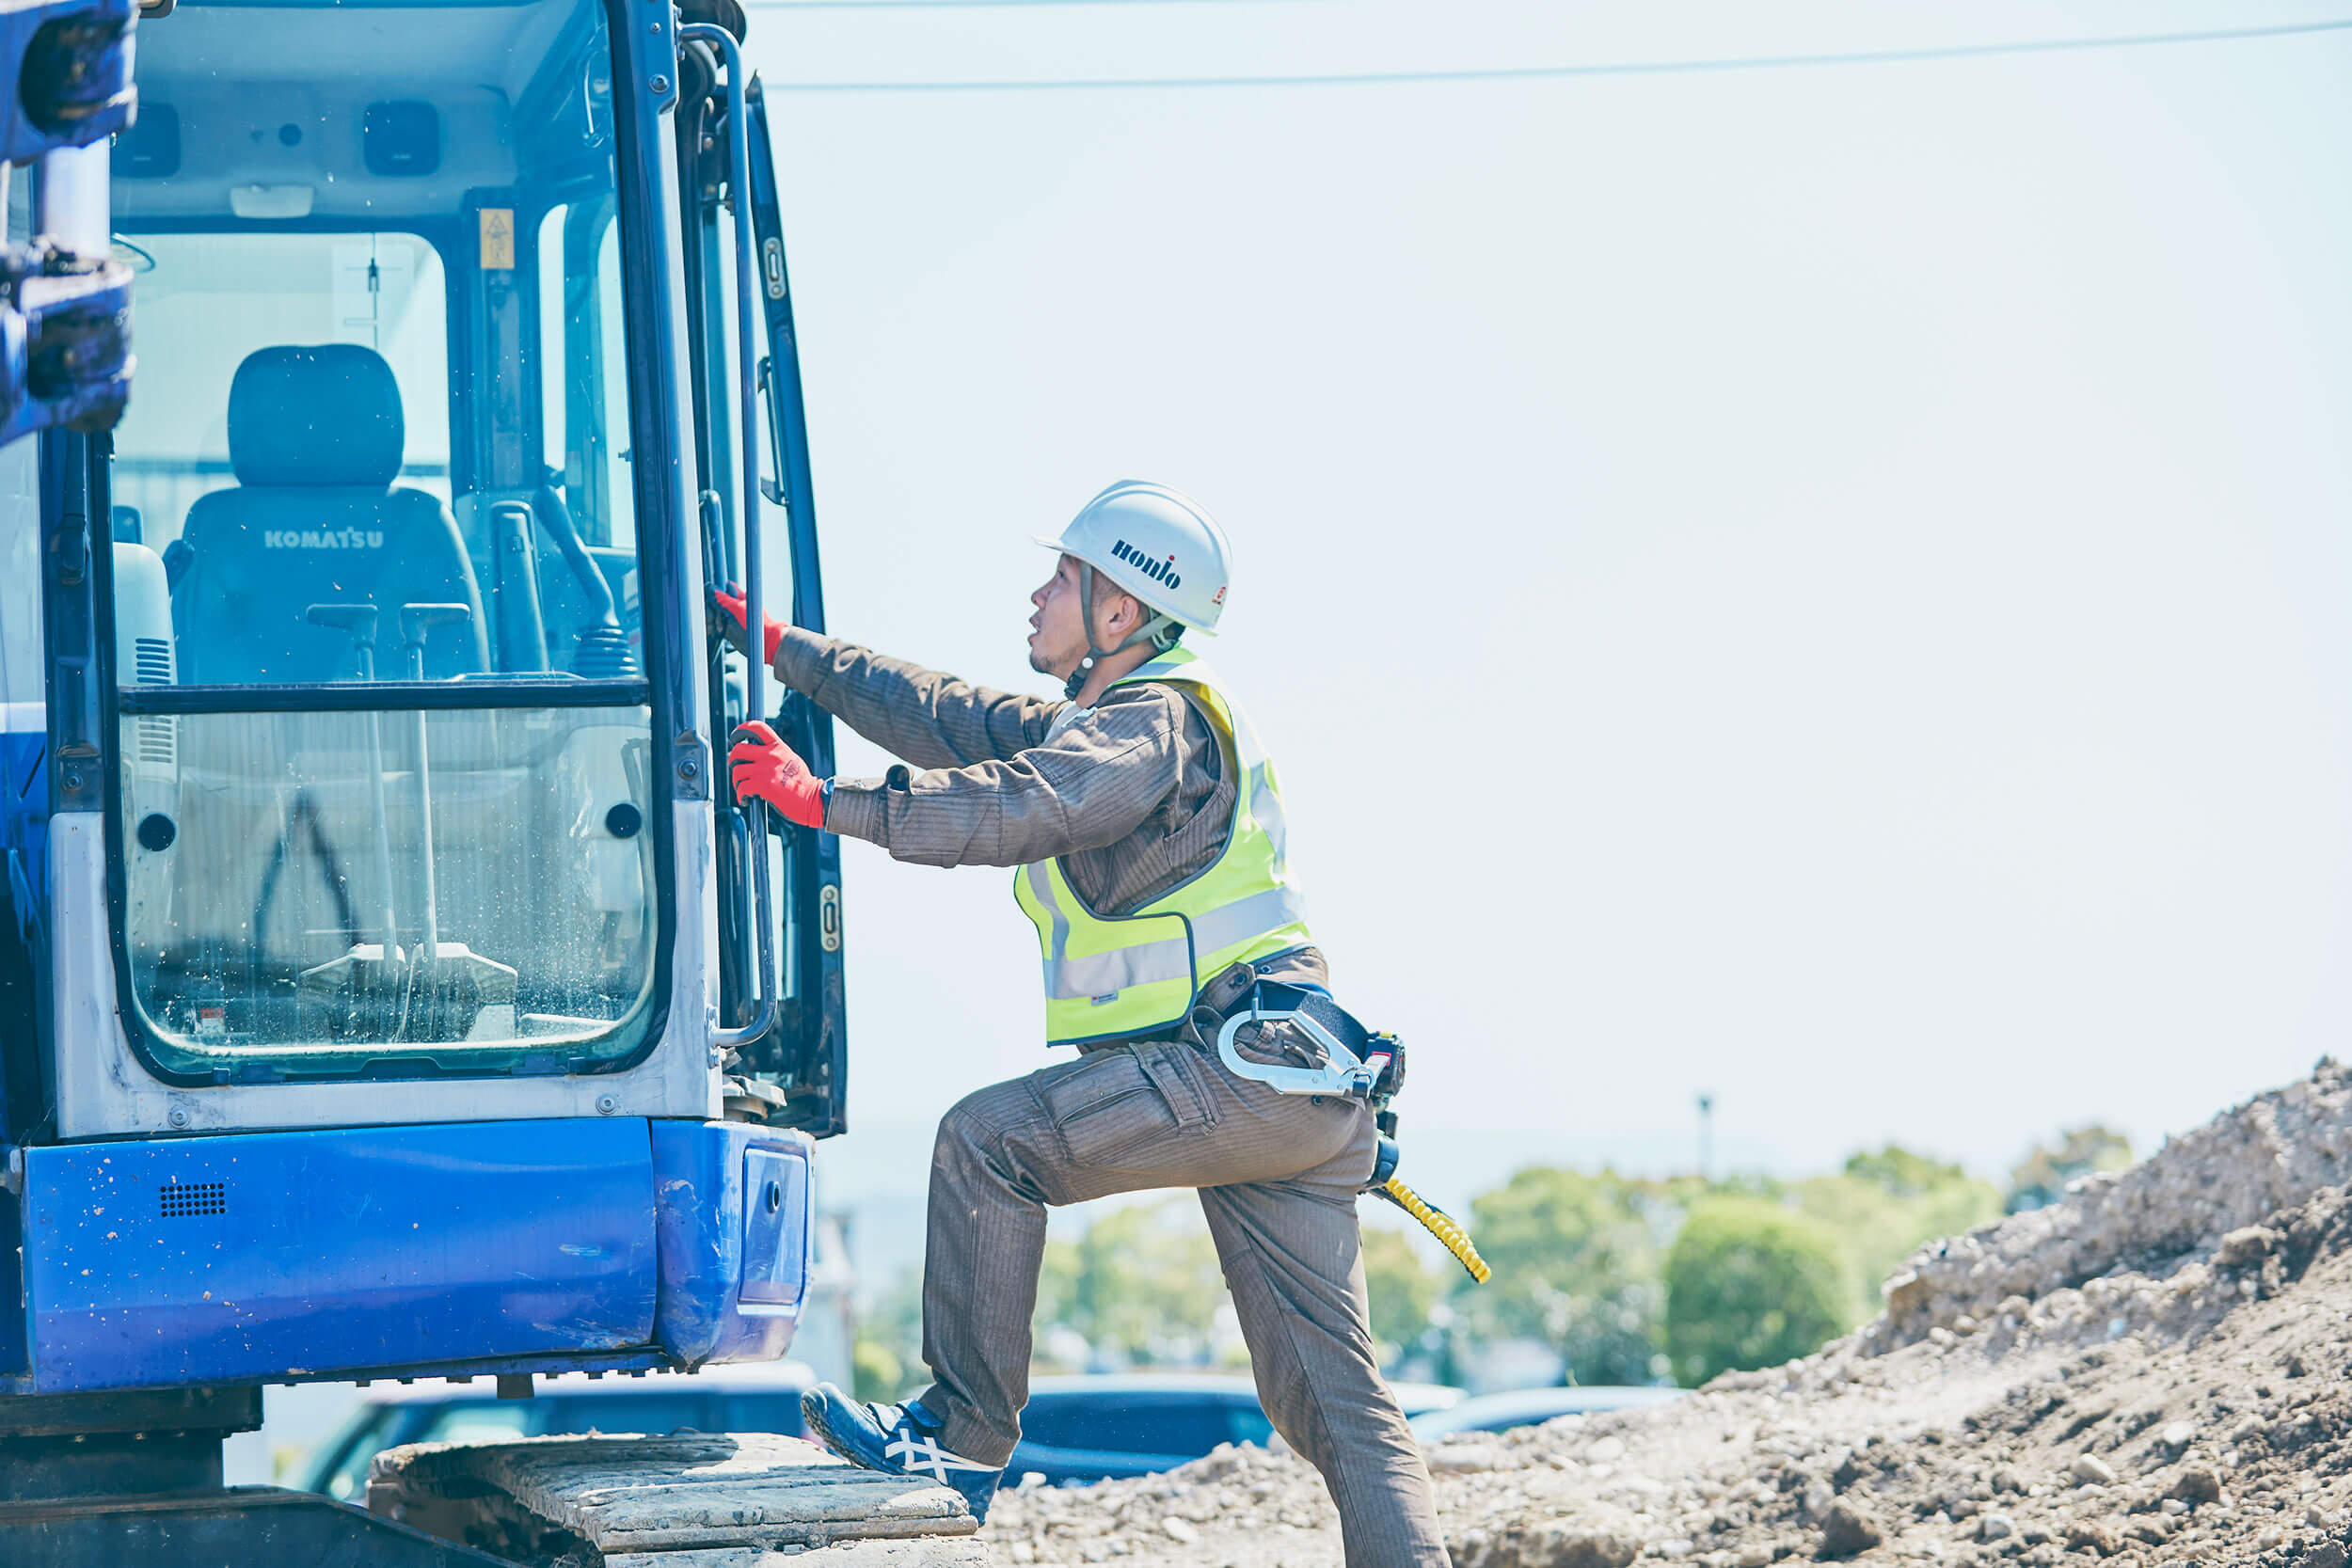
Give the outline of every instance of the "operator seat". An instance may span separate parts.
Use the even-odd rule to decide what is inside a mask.
[[[392,485],[405,457],[405,420],[398,384],[383,356],[362,345],[270,346],[246,356],[232,379],[226,424],[235,487],[204,495],[189,510],[183,531],[187,564],[172,594],[181,680],[192,683],[314,683],[353,677],[356,653],[347,631],[308,624],[307,611],[315,603],[373,603],[379,610],[378,678],[405,678],[409,670],[398,641],[399,610],[409,603],[464,603],[472,618],[433,629],[425,645],[424,674],[432,680],[489,670],[488,637],[476,578],[457,527],[440,499],[422,490]]]

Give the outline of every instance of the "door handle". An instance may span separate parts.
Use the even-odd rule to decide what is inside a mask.
[[[752,648],[760,647],[758,628],[764,626],[761,534],[757,522],[761,487],[759,479],[757,345],[755,286],[758,265],[752,214],[745,66],[736,39],[722,26],[700,22],[678,28],[679,42],[704,42],[720,52],[725,66],[734,222],[738,338],[734,369],[739,409],[740,500],[736,512],[743,531],[745,620]],[[750,868],[757,954],[757,1001],[753,1019],[739,1027],[720,1027],[712,1033],[715,1046],[735,1050],[760,1040],[772,1029],[778,1014],[773,891],[770,873],[768,808],[757,798],[735,806],[744,814],[749,832]],[[761,720],[766,672],[754,653],[747,672],[744,722]],[[729,787],[719,798],[732,800]]]

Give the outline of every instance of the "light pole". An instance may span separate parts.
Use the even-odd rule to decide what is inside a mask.
[[[1711,1179],[1712,1118],[1714,1101],[1712,1093],[1703,1092],[1696,1097],[1698,1118],[1698,1173],[1703,1180]]]

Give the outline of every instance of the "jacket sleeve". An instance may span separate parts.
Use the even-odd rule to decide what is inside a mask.
[[[859,734],[920,768],[948,768],[1013,757],[1043,738],[1054,717],[1066,704],[973,686],[945,673],[884,657],[851,643],[787,626],[771,665],[778,679],[844,721]]]
[[[883,781],[834,781],[824,824],[829,831],[876,843],[900,861],[931,865],[1019,865],[1114,844],[1133,833],[1182,783],[1184,702],[1168,688],[1145,686],[1118,701],[1108,701],[1044,744],[1008,758],[911,774],[900,768]]]

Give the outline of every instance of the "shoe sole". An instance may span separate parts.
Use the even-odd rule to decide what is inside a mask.
[[[854,1466],[875,1473],[891,1474],[901,1473],[882,1469],[861,1459],[853,1453],[845,1450],[845,1447],[830,1427],[821,1413],[822,1405],[813,1409],[804,1406],[803,1412],[804,1419],[828,1451]]]

